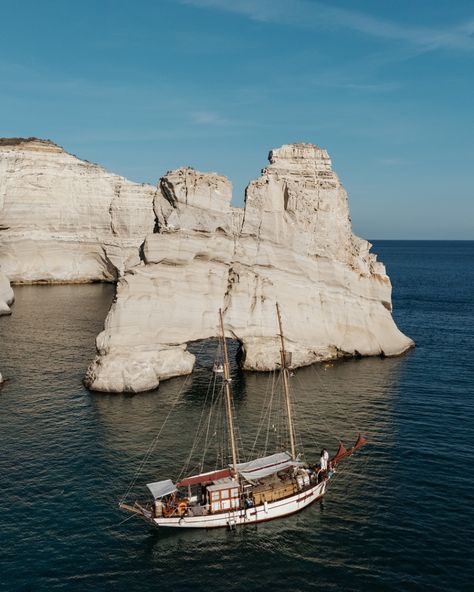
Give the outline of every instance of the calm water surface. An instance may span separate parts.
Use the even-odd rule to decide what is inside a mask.
[[[200,364],[191,378],[165,381],[158,391],[135,396],[89,393],[80,382],[94,351],[94,343],[113,297],[112,285],[17,287],[12,317],[0,319],[0,370],[9,380],[0,392],[0,588],[7,591],[80,590],[213,590],[473,590],[473,517],[474,242],[376,242],[374,249],[386,264],[394,286],[394,315],[401,329],[417,341],[417,349],[398,359],[369,359],[298,370],[292,380],[299,403],[298,422],[308,458],[325,445],[334,452],[340,439],[350,445],[362,430],[372,442],[342,468],[331,484],[326,500],[290,518],[232,532],[223,531],[163,533],[134,518],[125,522],[115,505],[173,403],[175,409],[138,483],[163,477],[184,463],[205,401],[211,356],[210,346],[195,346]],[[244,441],[253,440],[262,404],[268,392],[268,376],[234,371],[235,402]]]

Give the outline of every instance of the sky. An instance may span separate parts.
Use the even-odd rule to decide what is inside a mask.
[[[136,181],[155,183],[168,170],[186,165],[226,175],[234,185],[233,205],[242,206],[245,187],[266,166],[269,149],[291,142],[309,142],[328,149],[337,172],[348,192],[354,231],[367,239],[474,239],[474,5],[472,0],[85,0],[23,0],[19,2],[0,0],[2,27],[0,38],[0,137],[34,136],[53,140],[68,151]]]

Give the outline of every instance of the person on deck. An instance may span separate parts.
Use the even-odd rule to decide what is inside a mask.
[[[318,482],[321,482],[327,475],[329,459],[329,455],[328,451],[324,448],[321,450],[320,459],[320,467],[318,473]]]
[[[328,449],[323,448],[322,451],[322,457],[323,455],[326,461],[326,465],[327,469],[330,468],[329,458],[329,454],[327,450]]]

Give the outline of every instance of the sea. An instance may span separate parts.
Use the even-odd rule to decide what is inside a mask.
[[[393,284],[393,315],[400,329],[416,341],[416,348],[397,358],[375,358],[316,365],[296,371],[290,381],[297,405],[297,424],[306,457],[316,459],[323,446],[335,452],[341,440],[348,448],[362,432],[370,442],[343,464],[331,481],[324,500],[291,517],[235,530],[163,531],[119,510],[117,503],[132,484],[132,496],[146,496],[145,483],[172,476],[186,464],[196,426],[208,416],[209,379],[215,342],[192,344],[198,359],[194,375],[163,382],[157,391],[134,395],[92,393],[81,384],[84,373],[95,352],[95,341],[114,296],[114,285],[16,286],[12,316],[0,318],[0,370],[7,380],[0,392],[0,591],[233,591],[462,591],[474,590],[474,242],[374,241],[373,250],[386,265]],[[243,372],[233,363],[232,372],[236,414],[242,442],[254,439],[268,393],[270,374]]]

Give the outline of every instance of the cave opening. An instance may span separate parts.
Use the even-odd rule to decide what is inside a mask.
[[[221,340],[215,336],[210,338],[189,342],[187,348],[189,352],[196,356],[194,371],[201,369],[212,371],[215,360],[222,360],[222,349]],[[230,370],[231,375],[238,373],[244,361],[244,351],[240,340],[232,338],[226,338]]]

